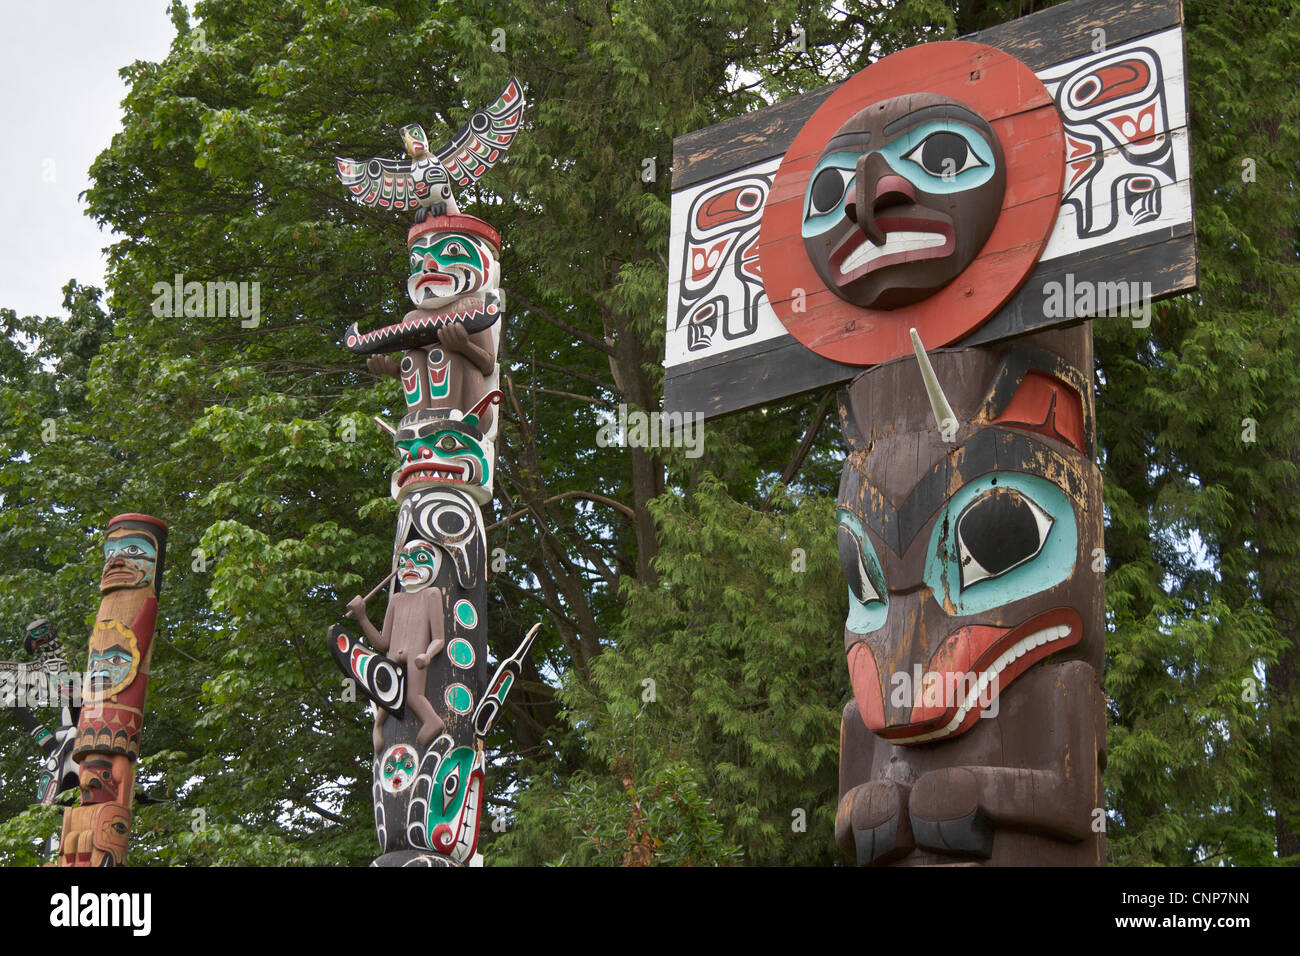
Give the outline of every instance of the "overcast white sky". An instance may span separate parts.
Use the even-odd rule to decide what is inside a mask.
[[[158,61],[166,56],[174,32],[164,0],[0,0],[0,155],[0,305],[22,314],[63,315],[61,288],[72,277],[84,284],[103,285],[105,261],[102,251],[113,239],[85,215],[85,203],[77,197],[88,185],[87,169],[120,127],[125,86],[116,71],[136,59]]]

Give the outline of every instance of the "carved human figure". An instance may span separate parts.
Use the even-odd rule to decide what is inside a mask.
[[[474,217],[456,214],[425,219],[408,230],[409,265],[408,296],[415,307],[397,324],[364,334],[351,327],[346,337],[353,352],[370,355],[367,365],[372,373],[396,378],[402,383],[408,414],[431,409],[465,421],[466,415],[484,438],[495,433],[495,413],[491,402],[483,402],[496,388],[496,365],[502,307],[500,291],[499,236],[488,224]],[[387,354],[374,354],[405,348],[400,364]]]
[[[409,667],[406,702],[422,721],[416,744],[423,749],[444,729],[445,724],[426,696],[427,670],[431,660],[444,649],[444,624],[445,610],[442,589],[432,586],[441,558],[432,544],[417,538],[408,543],[398,552],[396,577],[399,588],[390,595],[382,629],[376,629],[365,614],[366,599],[358,595],[348,605],[348,615],[357,620],[371,645],[397,663]],[[374,748],[377,755],[384,750],[383,726],[390,714],[383,707],[377,707],[373,735]]]

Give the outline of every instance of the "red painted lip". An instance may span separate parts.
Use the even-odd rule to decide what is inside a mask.
[[[417,282],[415,288],[418,290],[427,285],[438,285],[453,286],[455,281],[452,277],[437,273],[423,275]]]
[[[955,250],[955,232],[951,223],[930,219],[902,216],[884,216],[875,221],[883,232],[912,231],[936,234],[944,236],[944,243],[930,248],[889,254],[873,260],[847,274],[840,273],[841,264],[860,248],[874,243],[859,230],[855,228],[845,237],[831,255],[828,261],[833,275],[839,276],[837,283],[841,287],[866,275],[901,263],[947,257]]]
[[[1003,653],[1027,637],[1047,628],[1065,626],[1069,631],[1062,637],[1051,639],[1007,663],[996,674],[996,690],[998,694],[1034,664],[1062,650],[1080,643],[1083,628],[1081,616],[1072,608],[1053,608],[1011,629],[972,624],[954,631],[921,668],[923,674],[936,674],[945,687],[975,687]],[[912,686],[913,702],[908,722],[887,724],[885,701],[893,689],[889,679],[882,681],[872,649],[862,642],[849,650],[849,666],[859,710],[868,728],[879,736],[904,744],[932,742],[909,740],[949,727],[961,708],[961,702],[945,700],[939,704],[925,704],[922,689]],[[948,738],[968,731],[988,706],[977,698],[958,725],[931,740]],[[986,692],[989,705],[998,695]],[[908,678],[914,684],[913,671]]]
[[[430,460],[418,460],[403,466],[397,471],[396,482],[398,489],[410,480],[455,480],[467,471],[467,467],[453,463]]]

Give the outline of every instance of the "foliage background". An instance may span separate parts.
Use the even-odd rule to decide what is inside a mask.
[[[171,10],[179,33],[165,62],[129,64],[125,124],[92,168],[91,214],[118,232],[105,291],[69,284],[63,317],[0,316],[0,628],[11,636],[36,615],[53,619],[76,666],[97,605],[98,550],[105,521],[120,510],[149,511],[172,525],[140,776],[156,803],[138,808],[131,849],[135,864],[362,864],[373,855],[364,708],[346,701],[322,637],[347,600],[383,575],[395,509],[386,494],[391,453],[368,419],[401,403],[395,383],[373,379],[340,345],[343,328],[403,312],[404,222],[349,204],[334,178],[332,156],[390,155],[406,121],[445,136],[515,72],[529,89],[528,129],[463,206],[501,230],[510,317],[501,357],[508,384],[490,546],[504,548],[508,570],[493,577],[488,627],[499,652],[539,618],[545,635],[509,713],[494,732],[488,808],[505,830],[484,829],[489,864],[829,864],[840,710],[849,693],[839,635],[846,607],[833,536],[840,438],[825,394],[710,423],[703,458],[596,446],[594,435],[616,406],[659,407],[672,137],[848,75],[870,59],[925,40],[954,37],[1029,11],[1021,0],[766,3],[658,0],[619,3],[206,0]],[[1300,651],[1300,412],[1296,178],[1300,99],[1292,71],[1300,24],[1287,0],[1186,2],[1201,288],[1159,307],[1151,329],[1096,322],[1099,428],[1107,504],[1110,854],[1117,864],[1268,863],[1300,859]],[[36,841],[57,829],[57,810],[27,809],[37,764],[29,740],[5,722],[0,746],[0,861],[31,865]],[[236,319],[154,316],[152,286],[184,279],[260,282],[261,327],[244,330]],[[642,182],[646,157],[660,174]]]

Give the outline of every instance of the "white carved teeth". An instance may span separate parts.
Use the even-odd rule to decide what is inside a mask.
[[[890,742],[896,744],[918,743],[941,738],[949,735],[957,729],[976,705],[981,695],[1006,666],[1034,649],[1067,637],[1071,632],[1068,625],[1055,625],[1034,632],[1022,638],[1001,654],[983,671],[952,719],[942,728],[928,733],[906,738],[891,738]]]
[[[475,307],[468,310],[451,313],[444,313],[428,316],[422,316],[366,333],[361,333],[359,337],[361,342],[365,343],[399,333],[407,329],[433,327],[438,328],[456,321],[463,322],[483,313],[484,309],[480,307]]]

